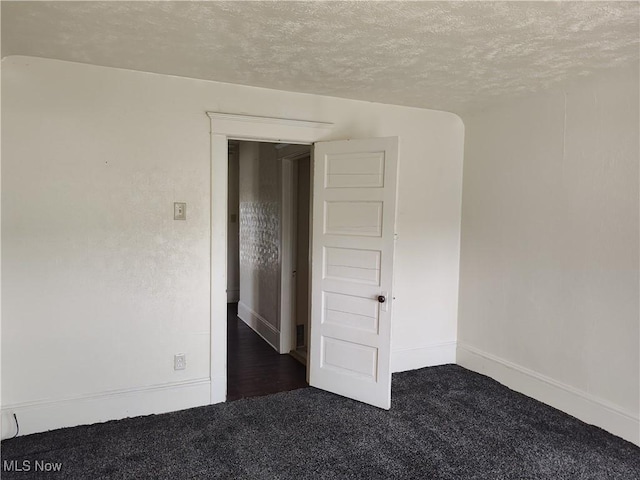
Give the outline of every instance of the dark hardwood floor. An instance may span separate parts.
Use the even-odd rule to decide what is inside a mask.
[[[227,332],[227,344],[228,348],[227,359],[227,401],[237,400],[241,398],[259,396],[306,387],[306,368],[287,354],[280,355],[243,322],[237,318],[237,304],[228,304],[227,320],[228,324]]]

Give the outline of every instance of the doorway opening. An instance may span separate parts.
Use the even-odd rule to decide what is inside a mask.
[[[210,370],[211,404],[227,400],[227,314],[228,140],[235,140],[312,145],[312,247],[311,307],[307,377],[314,387],[389,410],[391,402],[391,316],[398,156],[398,137],[339,140],[329,140],[336,134],[333,123],[207,111],[211,129],[211,164],[210,349]],[[291,331],[285,327],[279,331],[281,336],[291,335]],[[290,345],[290,339],[278,345]]]
[[[310,311],[309,307],[311,178],[310,145],[228,140],[227,312],[227,400],[270,394],[307,386],[307,371],[306,366]]]

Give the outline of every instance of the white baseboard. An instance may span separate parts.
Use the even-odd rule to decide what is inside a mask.
[[[103,422],[137,416],[170,412],[209,404],[211,397],[211,380],[207,378],[141,388],[107,392],[95,395],[80,396],[66,399],[3,405],[2,412],[2,439],[12,437],[16,432],[13,414],[17,415],[20,428],[20,436],[60,428]]]
[[[265,319],[242,302],[239,302],[238,307],[238,317],[253,330],[259,335],[271,346],[279,353],[280,337],[278,330],[274,327]]]
[[[239,290],[227,290],[227,303],[238,303],[239,301],[240,294]]]
[[[398,350],[393,350],[391,354],[391,372],[394,373],[417,369],[432,366],[455,363],[456,359],[456,341],[450,341],[417,348]]]
[[[631,412],[627,411],[612,403],[583,391],[526,368],[467,345],[458,343],[457,352],[457,363],[463,367],[490,377],[510,388],[567,413],[589,424],[595,425],[611,433],[640,446],[640,419]]]
[[[226,401],[227,391],[227,376],[225,371],[225,375],[212,376],[211,383],[210,403],[213,404],[224,402]]]

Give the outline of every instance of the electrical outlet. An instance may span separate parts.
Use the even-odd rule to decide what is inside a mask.
[[[186,203],[182,202],[174,202],[174,220],[186,220]]]
[[[182,370],[186,369],[186,356],[184,353],[174,354],[174,370]]]

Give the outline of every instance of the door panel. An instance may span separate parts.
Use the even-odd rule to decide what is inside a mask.
[[[316,143],[314,153],[314,191],[313,200],[311,349],[309,377],[310,385],[386,409],[390,408],[391,390],[390,355],[392,309],[390,304],[392,288],[398,155],[398,138],[386,138]],[[379,295],[385,295],[385,302],[380,304]]]
[[[325,214],[324,233],[332,235],[373,236],[380,237],[382,233],[382,222],[383,202],[358,202],[346,200],[344,201],[329,201],[325,202]]]
[[[346,188],[350,187],[363,188],[375,188],[384,186],[384,152],[368,152],[366,153],[336,154],[326,157],[325,161],[326,175],[325,187],[330,188]]]
[[[324,260],[324,278],[362,283],[372,285],[380,285],[380,263],[381,253],[380,251],[325,247]]]

